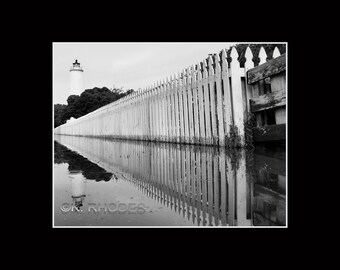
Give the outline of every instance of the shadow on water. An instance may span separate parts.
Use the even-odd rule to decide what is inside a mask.
[[[125,179],[144,194],[176,212],[199,226],[284,226],[286,222],[286,179],[285,160],[268,155],[264,151],[257,153],[252,151],[240,150],[231,152],[215,147],[127,141],[121,141],[57,135],[55,139],[55,164],[67,163],[72,180],[72,197],[76,207],[82,206],[85,199],[85,179],[99,181],[108,181],[120,174],[124,175]]]

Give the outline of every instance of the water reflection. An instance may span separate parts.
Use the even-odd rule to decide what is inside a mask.
[[[85,197],[86,197],[85,193],[86,185],[86,181],[83,177],[81,173],[78,173],[70,175],[71,181],[71,185],[73,204],[78,209],[80,209],[81,206],[83,206],[83,202]]]
[[[100,181],[107,181],[116,178],[116,174],[123,173],[126,180],[143,193],[199,226],[276,226],[285,225],[286,214],[285,199],[285,161],[243,150],[238,151],[231,154],[222,149],[206,146],[178,145],[159,143],[119,141],[59,135],[55,138],[59,143],[55,142],[55,163],[64,162],[69,163],[69,171],[79,171],[72,175],[72,197],[77,208],[83,205],[85,197],[86,179]]]
[[[58,164],[65,163],[69,163],[68,170],[72,174],[80,173],[87,179],[98,181],[109,181],[113,175],[112,173],[108,172],[96,164],[90,161],[85,157],[75,153],[63,145],[55,142],[54,145],[55,149],[54,154],[54,163]]]

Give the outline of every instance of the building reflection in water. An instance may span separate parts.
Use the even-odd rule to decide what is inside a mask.
[[[82,137],[56,135],[55,139],[63,145],[85,157],[90,161],[97,164],[107,172],[113,173],[122,173],[126,179],[145,194],[172,209],[200,226],[284,226],[286,222],[286,193],[285,161],[241,150],[230,153],[223,149],[214,147],[158,143],[108,140]],[[85,183],[74,178],[74,197],[85,195]],[[80,201],[85,197],[78,197]]]

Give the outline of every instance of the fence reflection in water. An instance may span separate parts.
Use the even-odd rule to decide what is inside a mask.
[[[125,178],[145,194],[158,201],[199,225],[208,226],[242,226],[263,225],[267,226],[278,225],[285,225],[286,214],[285,199],[285,169],[278,173],[268,165],[268,159],[256,163],[256,155],[245,150],[241,150],[230,153],[223,148],[177,144],[143,142],[99,139],[86,137],[57,135],[54,139],[70,149],[77,152],[106,170],[114,173],[121,172]]]

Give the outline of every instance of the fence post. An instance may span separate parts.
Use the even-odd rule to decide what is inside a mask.
[[[159,141],[160,121],[160,117],[159,104],[159,88],[157,84],[155,82],[154,84],[154,93],[155,111],[155,141]]]
[[[182,144],[184,141],[184,125],[183,108],[183,91],[182,86],[183,88],[182,80],[182,76],[180,72],[178,72],[178,89],[179,107],[179,116],[180,132],[180,136],[179,140]]]
[[[168,137],[167,128],[168,130],[167,115],[167,110],[166,95],[167,91],[165,79],[163,79],[163,91],[162,95],[163,105],[164,112],[163,113],[163,141],[167,141]]]
[[[193,141],[195,144],[199,142],[199,125],[198,112],[198,108],[197,87],[196,73],[194,65],[191,70],[192,82],[192,86],[193,104],[194,122],[194,134]]]
[[[174,98],[175,100],[174,93],[174,80],[172,79],[172,75],[170,75],[170,87],[169,91],[170,97],[171,115],[171,132],[170,141],[173,142],[175,141],[175,128],[176,130],[175,123],[175,112],[174,107],[175,103]]]
[[[211,117],[212,133],[213,145],[217,145],[218,141],[217,135],[217,131],[216,112],[216,105],[215,90],[214,71],[212,59],[211,55],[210,54],[208,62],[209,68],[209,77],[208,79],[209,83],[210,101]]]
[[[188,103],[187,90],[188,78],[187,78],[184,70],[182,71],[183,81],[182,89],[183,99],[183,108],[184,124],[184,139],[185,143],[189,143],[189,122],[188,117],[189,119],[188,110]]]
[[[197,66],[197,83],[198,93],[199,113],[199,120],[200,132],[199,143],[201,144],[205,144],[205,128],[204,109],[204,102],[202,80],[202,74],[200,68],[200,63],[198,63]]]
[[[194,131],[193,114],[193,110],[192,91],[192,79],[190,75],[190,69],[189,66],[186,70],[187,78],[187,87],[188,105],[188,110],[189,118],[188,116],[189,124],[189,142],[192,143],[193,143]]]
[[[244,75],[244,71],[240,67],[238,60],[238,54],[235,47],[233,47],[231,53],[231,58],[232,58],[230,70],[231,74],[232,94],[233,114],[234,122],[234,128],[235,134],[240,146],[242,147],[245,145],[244,126],[244,121],[243,100],[241,80],[241,76]]]
[[[173,86],[174,100],[174,105],[175,123],[175,133],[174,142],[180,143],[179,142],[180,135],[179,124],[179,117],[178,100],[178,82],[176,76],[176,74],[174,74],[174,82]]]
[[[247,110],[249,114],[250,112],[250,99],[253,98],[252,88],[250,84],[249,86],[247,82],[247,77],[246,75],[248,70],[254,67],[254,62],[252,61],[253,55],[249,46],[248,46],[246,50],[245,55],[246,61],[244,65],[245,69],[245,73],[246,83],[245,82],[247,97]]]
[[[167,113],[167,141],[170,142],[171,142],[171,122],[171,100],[170,87],[170,83],[168,77],[166,79],[166,95]]]
[[[278,49],[278,47],[274,47],[276,48],[274,49],[272,57],[273,59],[279,57],[281,55]]]
[[[158,82],[160,91],[159,89],[160,108],[160,141],[164,141],[164,115],[165,111],[164,108],[163,91],[163,86],[161,81]]]
[[[215,54],[215,71],[216,69],[215,76],[216,87],[217,101],[217,109],[218,129],[218,142],[220,146],[224,146],[225,144],[224,124],[223,115],[223,99],[221,85],[222,76],[221,72],[221,68],[218,54]]]
[[[203,60],[203,83],[204,95],[204,99],[205,119],[205,124],[206,136],[206,140],[205,140],[208,145],[212,144],[211,129],[210,107],[209,96],[208,79],[208,75],[206,62],[207,61]]]
[[[230,132],[230,127],[233,126],[233,121],[232,104],[231,91],[231,87],[229,77],[229,72],[228,68],[227,55],[225,49],[223,49],[222,52],[222,57],[221,61],[222,65],[222,82],[224,93],[224,111],[225,119],[224,117],[225,125],[225,138],[229,138]],[[225,140],[225,144],[230,144],[228,143],[230,142]]]
[[[162,107],[161,90],[161,83],[159,82],[157,82],[157,91],[158,109],[159,114],[158,119],[158,141],[162,141],[161,136],[162,138],[162,112],[163,114]]]
[[[267,60],[266,57],[267,59],[267,55],[262,45],[259,52],[259,55],[260,61],[258,65],[264,64]]]
[[[151,131],[152,136],[151,140],[154,141],[155,141],[156,129],[156,114],[155,97],[155,90],[151,85],[150,87],[151,98],[152,110],[152,133]]]

